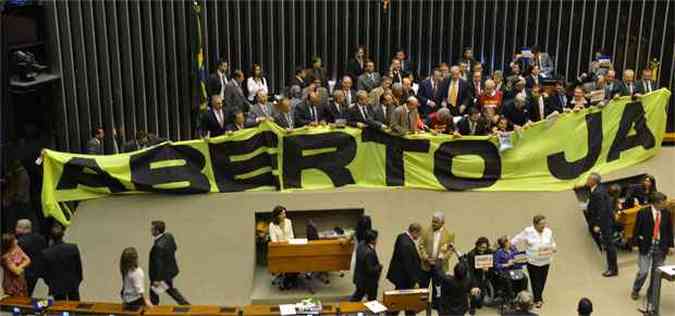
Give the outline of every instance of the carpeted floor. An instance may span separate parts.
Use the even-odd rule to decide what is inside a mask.
[[[362,208],[372,217],[375,228],[380,232],[378,251],[381,261],[388,266],[395,238],[413,220],[429,226],[432,212],[445,211],[448,228],[457,233],[457,245],[467,251],[478,236],[485,235],[493,241],[502,234],[514,234],[530,223],[532,216],[538,213],[546,215],[554,232],[559,248],[544,295],[545,305],[539,315],[574,315],[577,301],[586,295],[595,303],[596,315],[637,315],[638,302],[630,301],[629,294],[633,278],[636,272],[637,253],[620,253],[620,277],[606,279],[600,276],[605,267],[604,257],[598,252],[588,235],[574,195],[571,191],[534,193],[518,192],[442,192],[394,189],[372,190],[342,189],[338,190],[289,193],[267,192],[181,196],[138,195],[94,200],[82,203],[66,238],[78,243],[83,255],[85,279],[81,289],[83,300],[118,301],[121,282],[118,267],[119,256],[124,247],[135,246],[138,250],[145,270],[151,243],[150,220],[163,219],[178,241],[181,272],[175,284],[192,303],[223,304],[248,304],[253,288],[255,246],[254,241],[254,212],[270,211],[277,204],[285,205],[292,210],[349,208]],[[658,156],[637,166],[609,175],[608,179],[648,172],[656,175],[659,189],[671,196],[675,196],[675,148],[666,146]],[[675,284],[663,283],[662,315],[675,315]],[[380,284],[380,292],[394,287],[382,277]],[[478,315],[496,315],[495,310],[480,310]],[[35,294],[46,295],[46,289],[41,283]],[[668,257],[667,262],[675,264],[673,257]],[[173,303],[163,296],[163,303]]]

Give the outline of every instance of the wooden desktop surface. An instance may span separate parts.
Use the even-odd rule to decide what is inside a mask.
[[[322,272],[341,271],[348,271],[350,267],[354,244],[350,241],[343,239],[336,240],[320,240],[310,241],[306,244],[300,245],[292,245],[287,242],[270,242],[268,245],[268,253],[267,257],[268,271],[275,274],[280,273]]]
[[[18,307],[21,309],[33,309],[32,303],[32,299],[27,297],[4,297],[0,302],[0,309],[5,310],[11,311],[14,307]]]
[[[57,315],[66,312],[77,314],[100,315],[127,315],[131,316],[136,315],[141,315],[144,308],[140,307],[135,310],[125,310],[122,304],[118,303],[83,302],[71,301],[56,301],[47,311],[47,315]]]
[[[191,316],[228,316],[237,315],[239,309],[235,307],[225,307],[214,305],[194,305],[186,306],[164,305],[157,306],[143,308],[145,309],[143,315],[154,316],[184,316],[182,315]]]
[[[339,303],[335,303],[323,304],[322,308],[323,308],[321,315],[336,315],[339,307],[340,310],[340,314],[351,314],[361,312],[367,312],[368,310],[362,302],[341,302]],[[248,305],[243,307],[243,316],[276,316],[280,315],[279,306],[277,305]]]

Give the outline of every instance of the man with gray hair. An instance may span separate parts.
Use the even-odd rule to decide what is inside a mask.
[[[456,128],[451,114],[449,109],[445,108],[441,108],[441,109],[435,112],[430,114],[425,123],[434,133],[451,134],[456,134]]]
[[[614,227],[614,207],[612,201],[605,188],[601,184],[601,176],[597,173],[593,172],[587,177],[586,185],[590,193],[586,212],[587,212],[589,220],[592,226],[593,234],[599,235],[602,246],[606,252],[607,266],[607,270],[602,275],[606,277],[618,276],[618,270],[616,248],[612,240]]]
[[[48,244],[46,240],[42,235],[32,232],[32,224],[30,220],[26,219],[20,219],[16,224],[15,233],[19,247],[23,250],[30,259],[31,263],[25,270],[25,277],[29,296],[32,296],[34,289],[39,278],[44,278],[44,258],[42,251],[48,247]]]
[[[505,105],[502,111],[502,115],[510,120],[515,126],[522,127],[529,122],[529,114],[526,105],[527,100],[525,95],[517,94],[514,101]]]
[[[413,96],[409,96],[406,103],[407,104],[398,106],[393,112],[390,124],[392,133],[399,135],[404,135],[408,133],[414,133],[418,131],[417,123],[419,119],[419,115],[417,111],[418,103],[417,98]]]
[[[418,246],[421,264],[420,288],[428,288],[432,275],[432,265],[440,266],[444,272],[448,272],[449,268],[449,259],[452,255],[452,251],[454,247],[455,235],[449,232],[444,226],[444,213],[440,212],[433,213],[431,226],[422,232]],[[435,287],[432,283],[432,291],[435,292]],[[432,297],[436,298],[435,293]]]
[[[532,294],[525,290],[518,293],[515,299],[516,310],[504,313],[503,315],[516,316],[537,316],[538,314],[530,312],[533,307],[533,298]]]

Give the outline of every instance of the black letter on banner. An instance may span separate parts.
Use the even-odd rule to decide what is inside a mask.
[[[75,157],[77,158],[72,158],[64,164],[63,171],[57,186],[57,190],[62,190],[75,189],[79,185],[95,188],[106,187],[113,193],[123,192],[127,190],[118,179],[113,178],[108,172],[100,168],[100,167],[95,159]],[[84,168],[87,168],[96,174],[86,173],[84,172]]]
[[[186,145],[172,145],[166,144],[131,156],[130,160],[131,178],[137,189],[141,191],[151,191],[169,193],[206,193],[210,191],[210,185],[208,179],[202,172],[205,165],[205,159],[202,153],[198,150]],[[181,160],[185,161],[185,165],[163,167],[151,169],[151,164],[171,160]],[[189,182],[189,186],[180,188],[156,188],[152,186],[162,184],[173,183],[175,182]]]
[[[564,152],[558,152],[547,157],[547,165],[550,172],[553,176],[559,179],[573,179],[585,172],[591,169],[596,162],[600,154],[603,140],[602,117],[602,112],[598,112],[586,115],[586,119],[588,138],[588,151],[585,157],[573,162],[566,161]]]
[[[652,149],[656,144],[654,136],[648,127],[647,127],[644,109],[640,102],[634,102],[626,105],[624,109],[618,131],[608,154],[607,162],[610,162],[619,159],[621,152],[641,145],[644,149]],[[635,135],[627,136],[632,126],[634,128],[636,133]]]
[[[407,139],[385,133],[377,129],[368,128],[363,130],[362,135],[362,141],[367,142],[374,142],[386,145],[386,186],[403,186],[405,182],[404,175],[404,160],[403,155],[404,151],[413,152],[420,152],[425,153],[429,151],[430,145],[429,140],[419,140]]]
[[[468,140],[464,141],[454,141],[442,143],[434,155],[434,174],[439,182],[448,190],[467,190],[492,186],[501,176],[501,159],[497,147],[489,141],[475,140]],[[462,155],[477,155],[481,157],[485,165],[482,178],[465,178],[455,176],[452,172],[452,166],[454,158]]]
[[[288,136],[284,138],[283,156],[284,162],[283,168],[284,184],[284,188],[302,188],[301,175],[303,169],[318,169],[324,172],[331,180],[334,186],[338,187],[355,183],[352,174],[346,167],[354,158],[356,154],[356,141],[351,135],[339,132],[332,132],[323,134],[307,135]],[[333,147],[337,147],[334,152],[315,154],[316,155],[303,156],[303,150],[328,149]]]
[[[237,192],[263,186],[273,186],[279,189],[279,184],[278,177],[274,175],[271,170],[261,174],[251,177],[237,180],[236,176],[248,173],[265,167],[269,167],[273,170],[277,170],[277,155],[263,152],[247,160],[239,161],[232,161],[231,156],[244,155],[255,151],[262,147],[276,148],[278,143],[277,135],[272,132],[267,131],[256,135],[247,140],[239,141],[229,141],[218,144],[209,144],[209,149],[211,157],[213,171],[220,192]]]

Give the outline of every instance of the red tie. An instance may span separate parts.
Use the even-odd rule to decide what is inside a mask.
[[[659,211],[657,211],[654,225],[653,236],[653,240],[657,241],[660,240],[660,230],[661,216],[661,212]]]

